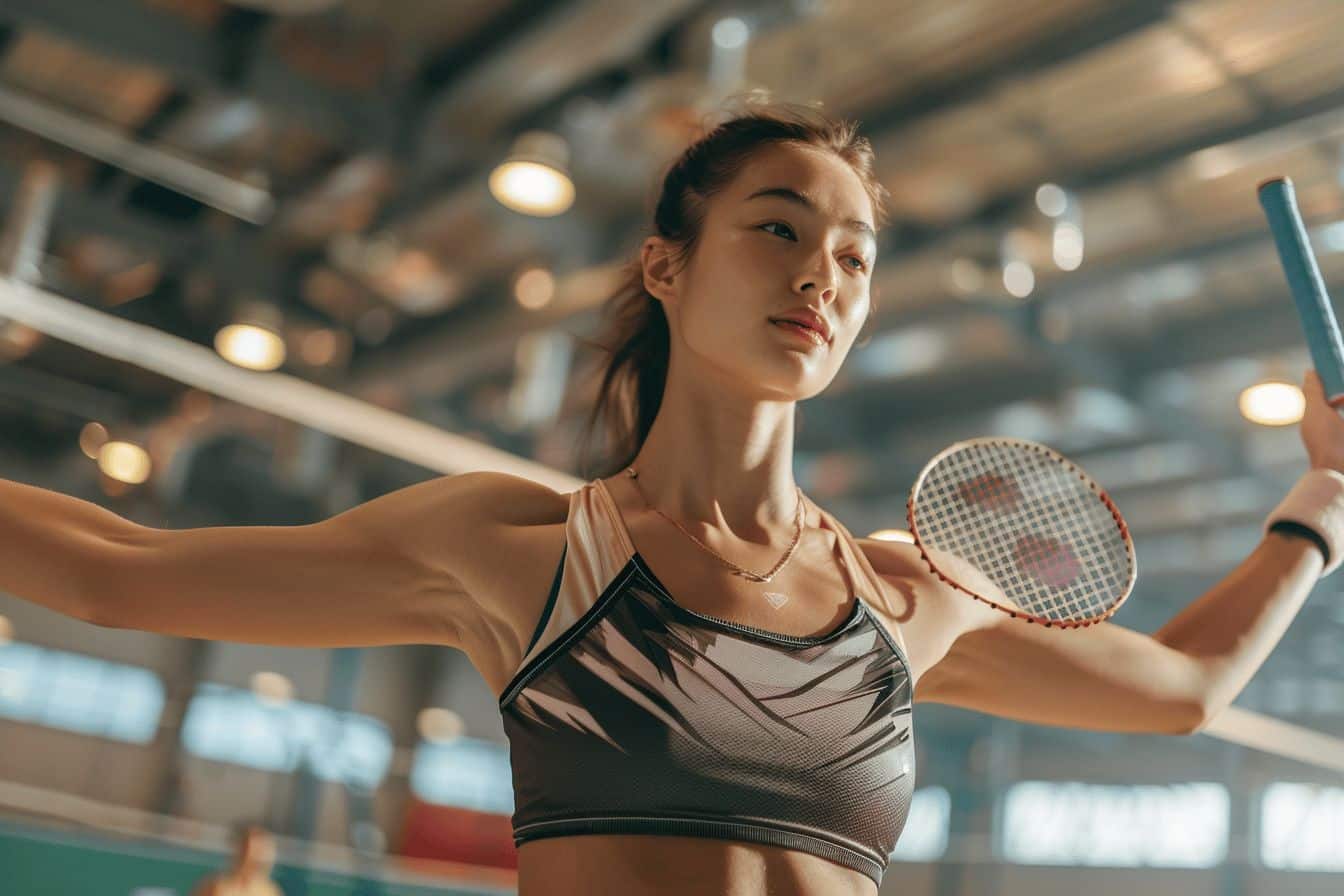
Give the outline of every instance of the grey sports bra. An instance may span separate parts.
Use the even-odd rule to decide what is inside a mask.
[[[911,683],[906,656],[858,593],[847,621],[825,635],[795,638],[699,614],[679,605],[637,553],[605,483],[595,479],[571,495],[565,547],[545,610],[517,674],[500,697],[503,726],[510,743],[515,809],[512,821],[516,846],[537,838],[603,833],[697,836],[765,843],[819,855],[865,874],[879,883],[906,819],[915,778]],[[836,532],[844,566],[856,590],[880,588],[873,570],[845,527],[822,510],[822,524]]]

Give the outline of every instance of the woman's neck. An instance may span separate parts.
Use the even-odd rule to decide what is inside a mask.
[[[678,400],[675,394],[668,394],[660,406],[659,413],[632,466],[638,474],[637,486],[648,504],[688,526],[703,526],[747,542],[774,543],[783,529],[792,530],[796,521],[798,493],[793,474],[793,403],[757,403],[748,409],[733,409],[720,402]]]

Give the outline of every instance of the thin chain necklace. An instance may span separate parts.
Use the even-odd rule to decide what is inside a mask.
[[[698,546],[714,556],[733,570],[734,574],[758,583],[768,583],[789,562],[799,545],[802,531],[803,507],[803,497],[800,489],[795,485],[797,497],[796,528],[792,543],[780,561],[766,574],[754,573],[739,566],[701,542],[678,522],[650,504],[637,483],[638,474],[631,465],[626,471],[640,496],[647,507],[670,522]],[[778,592],[765,592],[764,596],[777,610],[790,598],[786,595]]]

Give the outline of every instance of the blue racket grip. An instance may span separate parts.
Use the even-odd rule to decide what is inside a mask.
[[[1321,379],[1326,397],[1334,408],[1344,404],[1344,351],[1337,322],[1297,204],[1294,187],[1290,178],[1278,177],[1263,182],[1258,189],[1258,196],[1267,218],[1307,341],[1315,368]]]

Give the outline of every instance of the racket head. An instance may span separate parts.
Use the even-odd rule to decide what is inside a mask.
[[[1132,591],[1137,578],[1136,555],[1128,526],[1111,498],[1088,474],[1064,456],[1042,444],[1008,437],[985,437],[956,442],[933,457],[919,475],[907,501],[907,518],[914,540],[931,572],[953,587],[1018,619],[1070,629],[1094,624],[1112,616]]]

